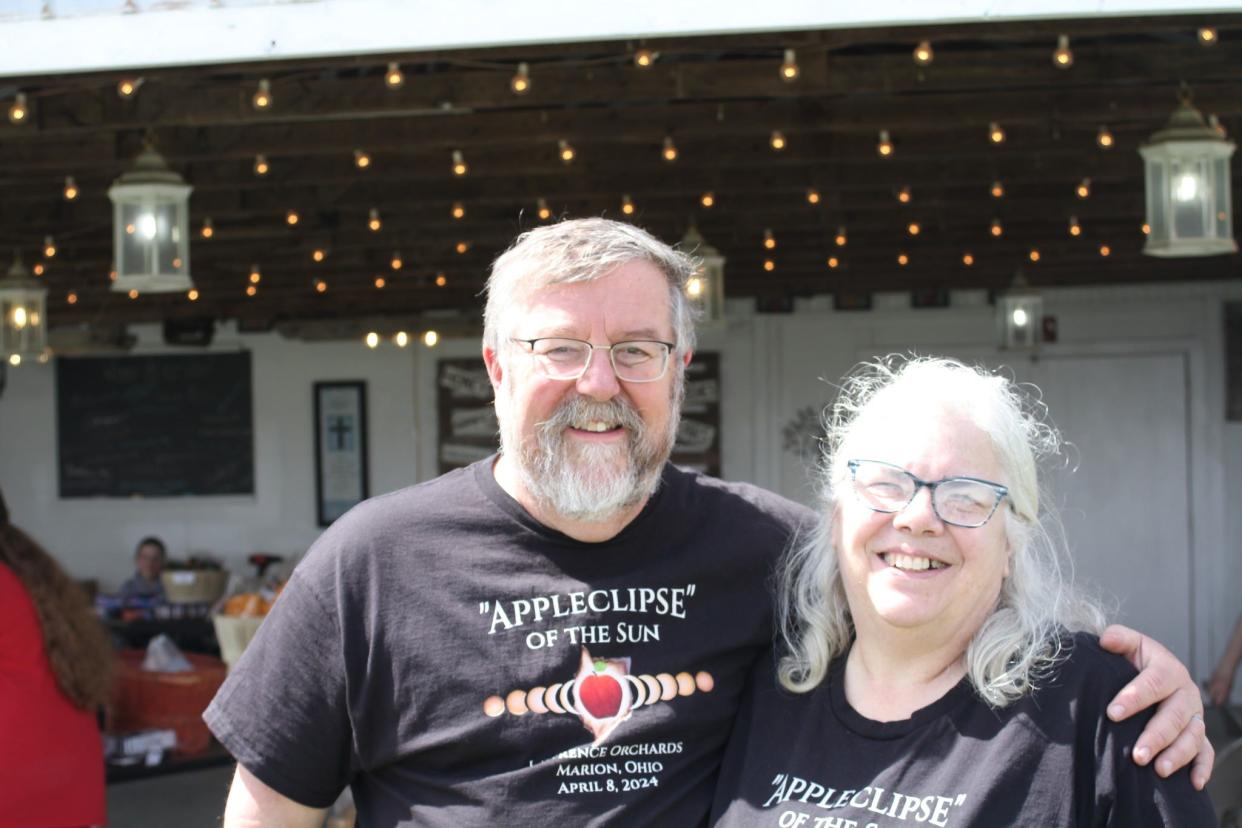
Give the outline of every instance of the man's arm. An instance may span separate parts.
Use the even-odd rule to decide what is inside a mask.
[[[1199,690],[1186,668],[1170,651],[1154,640],[1122,625],[1110,625],[1099,639],[1103,648],[1127,658],[1140,672],[1108,705],[1109,719],[1120,721],[1159,702],[1156,713],[1136,742],[1132,756],[1137,765],[1145,765],[1156,758],[1156,772],[1163,778],[1193,761],[1190,780],[1197,790],[1202,790],[1210,777],[1215,755],[1211,744],[1205,737],[1205,727],[1202,715],[1204,709]]]
[[[223,828],[319,828],[323,825],[327,810],[307,807],[288,798],[268,786],[248,771],[239,762],[229,793],[224,815]]]

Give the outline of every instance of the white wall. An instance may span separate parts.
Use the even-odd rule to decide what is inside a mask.
[[[27,366],[9,370],[8,386],[0,400],[0,481],[16,522],[46,543],[77,577],[97,577],[106,588],[127,577],[134,542],[149,532],[165,537],[174,556],[204,550],[237,566],[254,550],[296,556],[319,534],[315,524],[311,389],[316,380],[364,379],[368,386],[370,491],[384,493],[435,473],[435,365],[438,358],[478,354],[477,341],[447,340],[435,349],[382,347],[372,353],[356,342],[305,343],[223,329],[214,348],[249,348],[254,372],[257,494],[253,497],[80,501],[57,500],[53,367]],[[1149,353],[1164,355],[1183,367],[1184,389],[1152,387],[1151,394],[1184,393],[1185,449],[1183,516],[1174,534],[1186,541],[1167,571],[1184,572],[1188,595],[1167,600],[1189,604],[1171,614],[1184,620],[1185,654],[1197,676],[1206,676],[1222,648],[1242,605],[1242,459],[1242,424],[1224,423],[1222,302],[1242,298],[1242,287],[1224,284],[1047,291],[1044,310],[1059,317],[1061,342],[1044,348],[1043,360]],[[993,362],[1014,359],[995,350],[992,310],[980,293],[963,293],[948,310],[910,310],[904,295],[879,296],[874,311],[835,313],[824,297],[806,301],[791,315],[754,315],[746,302],[731,303],[728,325],[702,333],[701,348],[722,353],[724,477],[751,481],[809,502],[805,459],[782,447],[782,430],[802,407],[820,408],[834,396],[831,383],[862,357],[917,347]],[[1096,435],[1079,447],[1086,457],[1125,453],[1126,446]],[[1095,388],[1048,388],[1049,397],[1091,407]],[[1130,519],[1151,521],[1163,505],[1135,501]],[[160,352],[157,328],[143,329],[139,353]],[[1150,572],[1128,572],[1129,578],[1162,578],[1158,554]],[[1126,568],[1125,549],[1113,550],[1119,570]],[[1088,511],[1094,497],[1075,505]]]

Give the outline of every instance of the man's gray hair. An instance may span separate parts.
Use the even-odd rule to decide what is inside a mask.
[[[698,261],[631,224],[600,218],[565,220],[525,232],[495,261],[486,288],[483,345],[498,351],[505,335],[505,317],[529,295],[547,286],[592,281],[631,261],[644,261],[656,267],[665,277],[668,287],[670,314],[674,327],[677,349],[682,352],[693,350],[695,343],[695,311],[685,294],[686,281],[697,271]]]

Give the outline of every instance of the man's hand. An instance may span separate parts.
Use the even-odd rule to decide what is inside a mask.
[[[1210,777],[1215,755],[1210,742],[1206,739],[1201,696],[1187,669],[1170,651],[1154,640],[1122,625],[1110,625],[1099,639],[1103,648],[1127,658],[1141,672],[1109,703],[1108,714],[1113,721],[1119,721],[1160,702],[1155,715],[1137,740],[1132,757],[1138,765],[1146,765],[1155,757],[1157,773],[1164,778],[1192,761],[1191,780],[1196,790],[1202,790]]]

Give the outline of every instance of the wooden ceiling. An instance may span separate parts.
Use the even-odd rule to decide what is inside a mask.
[[[0,244],[20,248],[27,265],[40,261],[43,237],[53,235],[58,253],[43,264],[51,325],[113,325],[178,317],[234,318],[250,330],[282,324],[388,316],[395,319],[462,309],[473,319],[489,264],[518,231],[540,224],[537,203],[543,198],[554,217],[600,215],[631,219],[668,241],[680,240],[691,220],[727,258],[727,293],[779,309],[804,294],[1006,287],[1020,266],[1033,286],[1230,278],[1238,273],[1238,256],[1164,260],[1142,256],[1143,186],[1138,146],[1166,121],[1185,82],[1197,106],[1233,134],[1242,129],[1242,14],[777,33],[392,55],[0,80],[3,107],[21,90],[31,105],[27,124],[0,124]],[[130,165],[147,136],[192,187],[194,303],[183,294],[130,297],[108,289],[112,252],[110,183]],[[1074,65],[1058,70],[1050,58],[1059,34],[1068,34]],[[784,50],[793,48],[801,74],[791,83],[779,77]],[[250,102],[261,78],[270,79],[272,106],[260,112]],[[509,82],[521,61],[529,64],[530,90],[516,95]],[[400,64],[405,84],[392,90],[383,81],[390,60]],[[935,59],[917,66],[911,50],[930,40]],[[118,80],[142,76],[136,95],[122,99]],[[876,151],[880,130],[889,132],[895,151],[886,159]],[[639,47],[659,53],[649,69],[634,65]],[[70,202],[63,195],[65,176],[73,176],[81,194]],[[246,296],[252,264],[263,274],[255,296]],[[460,151],[469,171],[453,175],[452,152]],[[1218,42],[1205,47],[1197,32],[1214,26]],[[1102,125],[1115,137],[1111,150],[1096,143]],[[560,140],[576,150],[571,164],[558,157]],[[993,121],[1006,132],[1001,145],[988,140]],[[266,177],[253,172],[258,153],[271,164]],[[676,161],[661,157],[666,136],[676,145]],[[788,140],[779,153],[769,146],[774,129]],[[372,208],[382,217],[379,233],[366,226]],[[371,155],[368,169],[355,166],[356,149]],[[1074,194],[1083,178],[1092,182],[1089,199]],[[1083,228],[1076,238],[1067,231],[1071,214]],[[626,194],[636,210],[628,217],[620,209]],[[208,217],[215,235],[199,235]],[[777,246],[763,246],[769,228]]]

